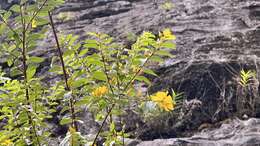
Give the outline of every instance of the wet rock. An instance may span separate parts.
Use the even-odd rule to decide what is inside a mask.
[[[16,4],[20,1],[18,0],[1,0],[0,4],[0,8],[3,9],[8,9],[14,4]]]

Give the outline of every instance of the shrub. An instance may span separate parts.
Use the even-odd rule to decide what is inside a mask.
[[[107,34],[94,32],[88,33],[89,38],[82,43],[78,41],[78,37],[70,34],[65,36],[58,36],[50,11],[56,6],[64,2],[61,0],[38,0],[34,3],[30,3],[26,0],[22,0],[19,5],[13,5],[9,11],[0,10],[1,18],[0,30],[2,42],[0,55],[10,68],[2,70],[0,78],[0,99],[1,113],[0,120],[7,122],[1,129],[0,139],[1,145],[46,145],[50,134],[46,120],[51,118],[52,113],[56,111],[56,105],[62,105],[62,112],[68,113],[70,117],[64,117],[60,122],[60,124],[70,125],[68,132],[62,143],[68,143],[73,146],[85,143],[95,145],[99,136],[103,131],[105,124],[109,123],[110,127],[109,131],[105,131],[106,144],[116,143],[117,144],[122,144],[122,138],[128,135],[123,131],[116,131],[113,117],[121,115],[125,112],[125,107],[127,107],[134,101],[139,104],[152,100],[162,108],[169,112],[175,108],[175,102],[170,95],[165,92],[161,91],[150,97],[148,93],[139,94],[139,89],[135,88],[135,84],[145,84],[148,88],[151,84],[150,80],[144,75],[150,75],[157,76],[155,72],[148,68],[149,64],[160,63],[163,61],[162,57],[171,57],[170,50],[176,48],[172,42],[175,38],[170,29],[166,29],[159,33],[159,38],[150,32],[143,32],[137,39],[130,49],[126,49],[122,44],[116,42],[112,37]],[[31,51],[37,49],[37,42],[45,37],[45,32],[49,29],[45,25],[49,23],[47,16],[49,16],[51,29],[55,38],[58,56],[53,56],[50,70],[47,72],[61,76],[61,80],[59,80],[49,86],[45,84],[44,75],[37,74],[37,70],[42,62],[47,58],[32,55]],[[82,122],[77,116],[77,113],[81,111],[82,107],[88,107],[89,110],[94,113],[96,120],[101,121],[101,125],[94,139],[86,139],[79,133],[78,124]]]

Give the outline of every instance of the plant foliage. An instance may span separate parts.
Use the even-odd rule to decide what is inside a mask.
[[[140,91],[135,85],[142,84],[150,88],[151,82],[146,75],[158,76],[155,72],[148,67],[153,64],[160,64],[164,57],[172,57],[171,49],[175,49],[175,45],[172,41],[176,39],[170,29],[166,29],[159,33],[159,37],[148,31],[143,32],[137,39],[130,49],[119,43],[112,37],[107,34],[101,33],[89,32],[87,40],[80,41],[77,36],[70,34],[57,34],[55,24],[52,19],[51,11],[56,6],[62,4],[64,0],[37,0],[32,3],[27,0],[21,0],[20,4],[14,5],[8,11],[0,10],[1,17],[0,30],[1,37],[0,54],[3,62],[7,63],[9,67],[1,71],[0,78],[0,113],[1,111],[0,121],[5,121],[4,127],[1,127],[0,140],[1,145],[48,145],[48,139],[50,136],[50,130],[47,121],[56,110],[58,105],[63,107],[62,112],[67,114],[60,121],[60,125],[69,125],[69,129],[61,145],[70,145],[74,146],[84,144],[95,145],[99,136],[104,135],[106,145],[117,144],[123,145],[121,139],[127,136],[124,129],[117,131],[113,119],[114,116],[119,116],[125,113],[125,109],[133,102],[140,104],[148,101],[153,102],[166,111],[172,111],[175,107],[175,100],[172,96],[165,92],[161,91],[152,96],[145,92]],[[33,52],[38,49],[38,41],[44,38],[45,34],[48,30],[53,32],[56,44],[57,57],[53,55],[49,71],[46,74],[60,77],[60,80],[47,84],[45,79],[46,75],[38,74],[39,66],[47,59],[39,56],[35,56]],[[79,133],[78,124],[83,122],[77,117],[77,113],[82,111],[83,107],[87,107],[95,116],[95,119],[101,123],[98,133],[93,139],[87,139]],[[107,131],[102,130],[107,123],[111,128]],[[178,97],[175,93],[173,96]]]

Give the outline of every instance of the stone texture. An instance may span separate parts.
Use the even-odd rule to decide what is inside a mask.
[[[259,140],[260,134],[260,120],[252,118],[248,120],[242,121],[238,119],[229,120],[223,121],[223,122],[220,127],[216,128],[217,129],[207,128],[202,131],[197,133],[193,136],[188,138],[182,138],[162,139],[158,139],[151,141],[137,142],[139,141],[129,141],[129,146],[133,144],[137,146],[250,146],[256,146],[260,144],[260,138]]]

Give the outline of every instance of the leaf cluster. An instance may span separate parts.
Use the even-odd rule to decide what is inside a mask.
[[[60,119],[60,125],[69,125],[69,129],[65,138],[62,143],[74,146],[89,143],[95,145],[99,135],[104,135],[107,145],[114,144],[122,144],[121,138],[126,137],[125,130],[117,131],[113,119],[126,113],[126,109],[130,107],[133,103],[142,104],[150,101],[150,97],[148,93],[141,88],[148,88],[152,85],[147,75],[151,75],[157,77],[157,75],[150,67],[151,64],[159,64],[163,62],[163,58],[168,57],[173,57],[170,50],[175,49],[175,45],[172,41],[176,38],[169,29],[163,30],[158,37],[152,33],[146,31],[141,34],[130,48],[125,47],[122,43],[118,42],[112,37],[107,34],[94,32],[88,33],[88,39],[80,41],[78,36],[70,34],[59,34],[57,35],[50,11],[58,5],[64,2],[61,0],[38,0],[32,3],[26,0],[21,0],[20,4],[14,5],[7,11],[1,10],[0,15],[1,19],[0,28],[1,39],[5,40],[0,45],[0,54],[3,62],[7,62],[9,69],[0,72],[0,113],[1,111],[0,121],[7,121],[1,130],[0,137],[0,143],[10,141],[15,145],[48,145],[47,140],[51,133],[47,120],[52,118],[53,113],[57,112],[57,105],[62,107],[60,114],[66,115]],[[43,39],[47,30],[52,30],[47,25],[49,22],[46,16],[49,16],[56,41],[58,56],[53,56],[48,74],[60,77],[60,79],[46,85],[45,75],[37,74],[39,66],[47,59],[39,56],[35,56],[33,52],[37,51],[39,40]],[[83,108],[86,108],[95,115],[95,119],[100,125],[99,131],[94,139],[86,139],[79,132],[77,125],[84,122],[76,115],[81,112]],[[108,123],[111,130],[103,131],[103,129]],[[179,95],[174,93],[174,97],[179,97]]]

